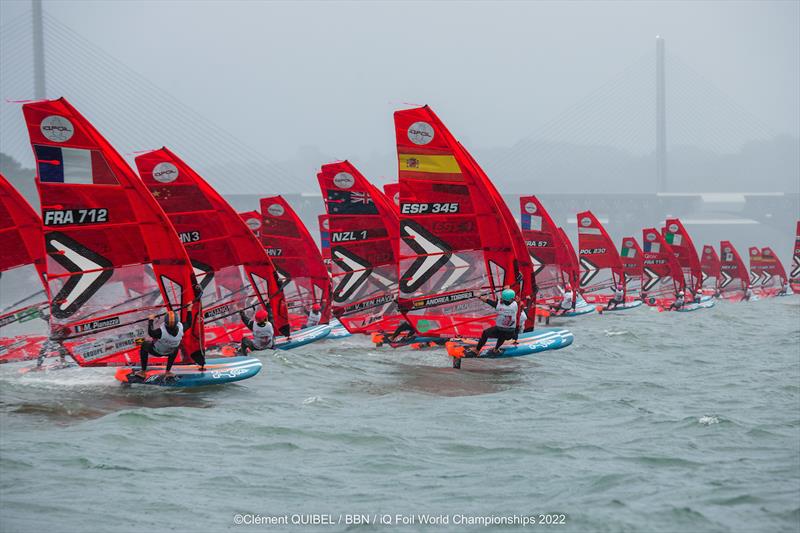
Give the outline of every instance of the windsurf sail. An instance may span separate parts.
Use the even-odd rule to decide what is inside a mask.
[[[622,246],[620,252],[621,260],[623,264],[624,271],[626,299],[638,299],[641,294],[643,275],[643,252],[637,240],[633,237],[625,237],[622,241]]]
[[[666,224],[662,232],[666,241],[670,246],[675,254],[683,273],[685,286],[687,290],[691,293],[686,295],[687,301],[693,297],[702,286],[703,280],[701,263],[694,245],[690,236],[678,218],[666,219]]]
[[[562,244],[563,258],[560,258],[561,266],[565,273],[566,277],[573,289],[579,288],[580,273],[580,269],[577,255],[574,247],[569,237],[561,226],[558,230]]]
[[[258,238],[260,238],[260,234],[262,223],[260,212],[256,211],[239,212],[239,216],[245,223],[254,235]],[[260,239],[259,242],[260,245]]]
[[[773,297],[779,294],[787,280],[785,271],[781,263],[770,247],[765,247],[760,249],[752,246],[749,250],[750,262],[751,284],[755,293],[763,297]]]
[[[330,223],[328,215],[318,215],[318,222],[320,234],[320,251],[323,261],[327,270],[330,274],[331,270],[330,229]]]
[[[622,286],[624,292],[624,268],[619,254],[610,237],[601,223],[591,211],[585,211],[577,214],[578,230],[580,277],[579,281],[581,294],[587,302],[595,304],[605,304],[613,298],[617,285]]]
[[[800,293],[800,221],[797,221],[796,232],[790,274],[789,280],[791,288],[794,293]]]
[[[661,233],[656,228],[645,228],[643,232],[643,277],[641,293],[643,299],[648,305],[664,307],[668,306],[674,302],[678,292],[684,290],[685,284],[683,273],[674,252]]]
[[[260,200],[262,224],[261,242],[272,261],[277,273],[287,306],[292,329],[298,329],[304,325],[313,305],[321,305],[321,324],[329,323],[331,313],[330,298],[331,281],[319,250],[307,229],[291,206],[281,196],[265,197]]]
[[[715,248],[710,245],[704,245],[701,260],[702,282],[702,288],[706,290],[710,290],[712,294],[716,294],[721,279],[720,270],[721,264]]]
[[[429,107],[402,110],[394,113],[400,183],[400,307],[411,325],[420,333],[437,337],[477,336],[494,322],[495,310],[478,299],[483,295],[496,299],[503,287],[510,287],[523,297],[531,295],[533,274],[521,234],[505,204],[487,176]]]
[[[739,301],[743,299],[750,282],[749,273],[737,251],[730,241],[721,241],[720,246],[721,254],[719,292],[722,298],[735,301]]]
[[[331,261],[331,310],[343,326],[351,333],[393,332],[403,318],[397,307],[398,281],[399,227],[398,213],[390,201],[347,160],[322,166],[317,176],[327,212],[329,249]]]
[[[0,267],[0,363],[36,358],[49,332],[46,310],[49,302],[45,274],[45,254],[41,218],[4,176],[0,174]]]
[[[388,183],[383,186],[383,190],[384,194],[390,201],[396,210],[399,210],[400,202],[400,183]]]
[[[569,251],[564,244],[559,230],[544,207],[536,196],[520,196],[521,223],[522,233],[532,265],[536,283],[536,296],[538,304],[557,305],[561,301],[565,285],[573,281],[572,263],[569,258]],[[576,284],[573,288],[578,289]]]
[[[254,233],[223,197],[186,163],[165,147],[136,156],[135,161],[142,180],[169,218],[187,252],[202,292],[202,304],[206,346],[215,346],[240,342],[243,334],[247,331],[238,313],[246,310],[252,313],[259,309],[269,310],[276,332],[288,328],[286,305],[278,285],[275,269]]]
[[[184,322],[192,312],[193,328],[184,335],[182,361],[188,361],[190,354],[203,349],[199,298],[195,298],[196,281],[185,250],[166,215],[133,170],[91,124],[65,98],[24,104],[23,110],[37,166],[37,185],[40,196],[46,254],[46,277],[51,297],[50,312],[51,333],[58,332],[64,346],[81,366],[139,364],[137,340],[147,337],[147,315],[175,311]],[[127,289],[132,287],[141,290],[132,298]]]

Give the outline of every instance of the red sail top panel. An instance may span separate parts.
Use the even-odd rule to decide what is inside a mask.
[[[634,299],[640,296],[643,277],[643,252],[637,240],[633,237],[624,237],[622,240],[622,245],[620,249],[620,255],[624,270],[626,298]]]
[[[691,238],[680,220],[676,218],[666,219],[665,234],[664,232],[666,242],[670,245],[675,253],[684,274],[685,283],[687,288],[694,294],[702,285],[703,280],[701,262]]]
[[[674,302],[678,292],[685,289],[685,284],[682,271],[673,251],[660,232],[654,228],[645,228],[643,232],[643,274],[642,295],[646,303],[652,305],[667,306]],[[652,298],[655,303],[650,303]]]
[[[320,305],[322,312],[321,323],[328,323],[330,319],[330,278],[317,245],[297,214],[282,196],[265,197],[260,200],[262,221],[261,242],[276,268],[288,309],[291,325],[295,329],[303,326],[313,305]]]
[[[721,277],[720,272],[720,260],[715,248],[710,245],[704,245],[701,257],[701,266],[703,282],[702,287],[716,293],[719,283]]]
[[[375,187],[347,160],[322,166],[318,181],[328,215],[332,289],[331,307],[333,313],[350,333],[392,332],[403,318],[397,307],[399,238],[399,225],[398,212],[380,190]]]
[[[577,214],[579,248],[580,280],[580,290],[585,300],[590,303],[607,303],[614,295],[617,285],[622,286],[624,292],[624,270],[620,256],[612,240],[601,223],[591,211],[585,211]]]
[[[781,263],[770,247],[765,247],[760,249],[752,246],[749,250],[750,261],[751,285],[756,293],[765,297],[769,297],[776,296],[781,290],[787,279],[785,271]]]
[[[241,310],[262,308],[270,310],[275,328],[279,331],[288,324],[286,305],[278,286],[275,270],[259,241],[248,226],[224,198],[187,164],[166,147],[137,156],[135,160],[142,180],[168,216],[186,249],[203,292],[202,300],[206,343],[212,345],[239,341],[244,330],[239,314]]]
[[[742,300],[749,285],[749,273],[737,251],[730,241],[720,241],[720,247],[721,253],[719,291],[722,298],[738,301]]]
[[[51,297],[51,326],[67,333],[65,344],[80,365],[138,364],[138,347],[134,341],[146,336],[147,315],[173,310],[185,321],[189,312],[196,318],[201,304],[195,299],[194,276],[187,254],[166,215],[138,177],[117,152],[81,114],[63,99],[25,104],[23,110],[37,165],[37,184],[40,196],[47,260],[47,276]],[[194,328],[183,337],[183,357],[202,349],[201,320],[194,320]],[[127,288],[139,287],[143,291],[130,299]]]
[[[556,304],[561,300],[565,285],[571,281],[571,270],[563,263],[568,260],[569,253],[563,243],[557,227],[544,207],[536,196],[522,196],[520,200],[521,224],[522,234],[532,263],[537,289],[537,301],[546,304]]]
[[[558,232],[561,242],[562,257],[559,257],[559,261],[570,285],[573,290],[577,290],[579,286],[580,272],[578,258],[574,247],[569,237],[566,233],[563,228],[559,227]]]
[[[425,107],[399,111],[394,113],[399,170],[400,194],[400,305],[409,321],[420,333],[442,336],[475,336],[494,322],[494,309],[477,299],[483,295],[495,295],[507,286],[519,291],[522,278],[506,215],[500,210],[508,208],[498,203],[498,195],[483,173],[430,108]],[[524,284],[524,291],[530,292],[530,284]]]
[[[260,236],[262,224],[261,216],[259,211],[249,211],[245,212],[240,212],[239,216],[245,223],[255,236],[260,239]],[[260,240],[259,241],[259,246],[260,244]]]

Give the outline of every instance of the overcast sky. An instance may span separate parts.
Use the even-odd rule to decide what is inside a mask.
[[[800,129],[800,3],[795,1],[751,2],[437,2],[233,2],[43,1],[45,11],[230,132],[262,148],[265,154],[279,160],[310,144],[335,157],[347,158],[394,151],[391,111],[406,103],[431,104],[457,136],[483,147],[510,145],[560,114],[653,48],[656,34],[664,35],[669,53],[681,58],[775,131],[797,136]],[[0,1],[0,16],[3,24],[31,9],[29,0]]]

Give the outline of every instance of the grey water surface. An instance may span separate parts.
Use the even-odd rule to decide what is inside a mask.
[[[20,375],[21,363],[0,367],[0,531],[112,532],[143,531],[505,531],[798,531],[800,527],[800,295],[746,304],[719,303],[711,310],[688,313],[659,313],[647,308],[562,321],[575,333],[575,343],[567,349],[507,360],[465,361],[462,370],[453,370],[444,351],[376,348],[364,337],[328,340],[287,352],[260,354],[265,366],[260,375],[239,384],[194,390],[170,390],[146,386],[123,387],[113,379],[113,369],[69,369]],[[235,525],[236,514],[284,515],[330,513],[334,525]],[[567,515],[560,525],[457,525],[455,516],[536,516],[547,513]],[[449,523],[441,525],[345,525],[341,516],[363,512],[372,521],[383,515],[443,515]]]

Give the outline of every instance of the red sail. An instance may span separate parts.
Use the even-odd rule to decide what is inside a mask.
[[[792,291],[796,293],[800,293],[800,221],[797,221],[796,229],[796,233],[791,267],[790,276],[789,278]]]
[[[749,285],[749,275],[748,271],[732,243],[728,241],[720,241],[721,254],[719,291],[722,298],[737,301],[742,300]]]
[[[495,321],[493,309],[477,299],[483,295],[495,296],[505,287],[512,287],[523,297],[531,294],[532,272],[519,230],[494,187],[480,168],[428,106],[396,112],[394,116],[398,156],[400,187],[400,307],[418,332],[442,337],[475,336]]]
[[[262,226],[262,222],[260,212],[256,211],[239,212],[239,216],[245,223],[255,236],[260,239],[260,235],[261,230]],[[259,241],[258,241],[260,246],[260,240]]]
[[[571,241],[563,228],[559,227],[558,232],[560,237],[562,249],[562,255],[559,259],[566,276],[573,289],[577,289],[579,285],[580,271],[577,254]]]
[[[635,299],[640,297],[643,278],[643,252],[637,240],[633,237],[625,237],[622,241],[622,245],[620,254],[624,269],[626,298]]]
[[[572,282],[573,273],[569,259],[569,251],[565,246],[558,228],[553,221],[536,196],[522,196],[520,200],[522,234],[531,260],[537,288],[537,302],[554,305],[561,301],[565,285]]]
[[[322,306],[322,314],[321,323],[328,323],[330,319],[330,294],[331,282],[319,250],[308,230],[288,203],[281,196],[265,197],[260,200],[262,223],[261,242],[276,268],[288,309],[290,322],[293,329],[302,327],[312,306],[316,304]]]
[[[763,297],[773,297],[778,295],[787,279],[785,271],[782,264],[775,255],[771,248],[767,247],[760,249],[756,247],[751,247],[748,254],[750,258],[750,283],[755,293]]]
[[[249,309],[270,308],[274,327],[280,331],[288,325],[286,305],[277,283],[275,269],[253,232],[221,195],[187,164],[166,147],[136,156],[135,161],[141,178],[170,220],[189,256],[199,283],[203,289],[202,302],[206,345],[211,346],[240,341],[245,330],[238,312]]]
[[[200,303],[195,298],[195,279],[185,250],[166,215],[136,174],[113,148],[81,114],[63,99],[25,104],[23,109],[37,165],[37,184],[40,196],[47,260],[47,277],[51,298],[51,329],[65,327],[67,332],[64,345],[80,365],[138,364],[137,340],[146,336],[147,316],[173,310],[185,321],[190,310],[194,319],[193,329],[183,336],[183,361],[189,361],[188,355],[202,348],[202,319],[198,318]],[[136,286],[142,292],[133,298],[128,297],[128,288]]]
[[[41,219],[29,204],[0,173],[0,250],[4,251],[0,257],[0,362],[18,361],[36,357],[49,329],[41,313],[48,306],[48,296],[45,276],[45,253]]]
[[[702,269],[700,260],[695,247],[688,233],[678,218],[666,219],[666,225],[664,229],[664,234],[666,242],[671,246],[681,267],[684,277],[685,285],[690,292],[694,294],[701,288],[703,281]]]
[[[320,252],[327,271],[330,273],[331,269],[330,233],[330,223],[328,215],[318,215],[318,222],[320,234]]]
[[[679,291],[684,290],[685,284],[682,271],[674,252],[661,233],[654,228],[645,228],[643,232],[643,273],[642,296],[647,305],[667,306],[674,302]]]
[[[383,186],[383,190],[384,194],[390,201],[394,208],[399,211],[400,199],[400,183],[388,183]]]
[[[715,248],[710,245],[704,245],[701,260],[702,280],[702,288],[712,291],[712,294],[716,294],[721,279],[720,270],[721,264]]]
[[[579,248],[580,280],[580,291],[587,302],[604,304],[613,298],[617,285],[624,285],[624,268],[619,254],[610,237],[600,222],[591,211],[585,211],[577,214]]]
[[[398,288],[399,220],[397,211],[381,191],[374,186],[348,161],[323,165],[317,177],[328,215],[332,286],[331,307],[333,313],[350,333],[392,332],[402,319],[396,303]]]

